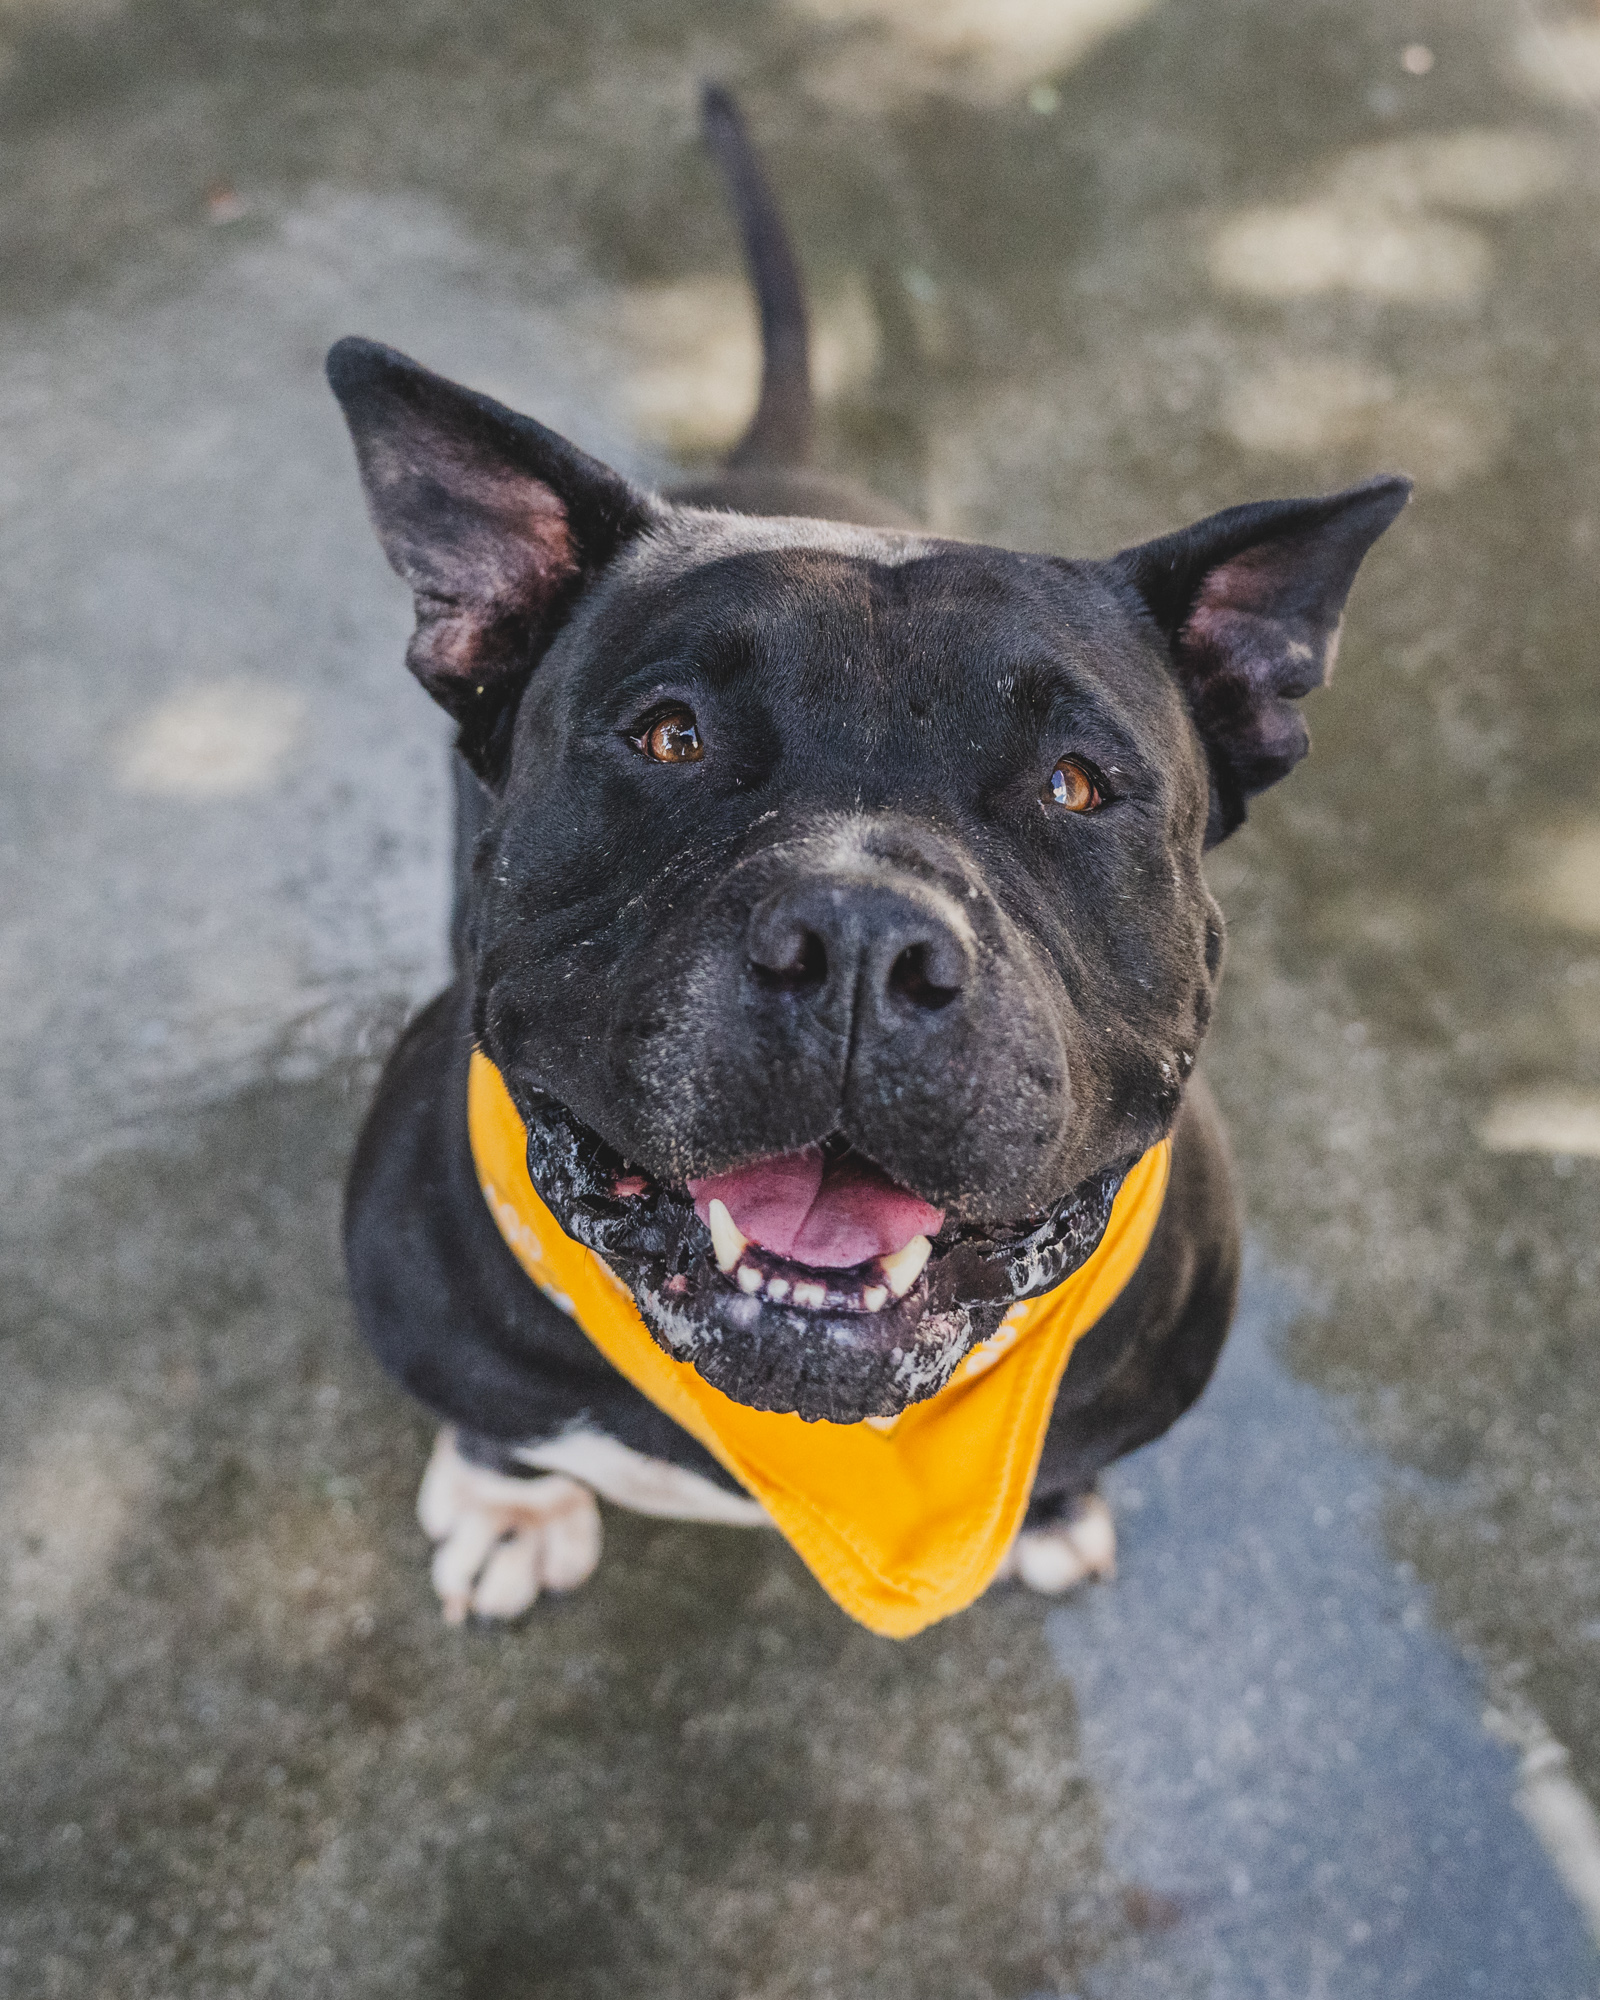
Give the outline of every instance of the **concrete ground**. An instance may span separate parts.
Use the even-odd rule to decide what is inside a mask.
[[[0,1],[0,594],[4,594],[0,1165],[0,1991],[10,2000],[195,1996],[975,2000],[1600,1994],[1600,1452],[1600,285],[1600,16],[1577,0],[596,0]],[[729,221],[693,129],[697,78],[735,83],[771,158],[816,288],[827,456],[960,535],[1099,553],[1217,506],[1402,466],[1420,491],[1359,582],[1335,688],[1312,702],[1315,757],[1213,860],[1232,949],[1208,1064],[1234,1132],[1254,1248],[1238,1333],[1200,1410],[1107,1481],[1123,1534],[1121,1580],[1056,1607],[1009,1589],[904,1647],[850,1628],[773,1538],[607,1517],[608,1554],[592,1584],[507,1631],[443,1628],[410,1510],[430,1431],[355,1342],[335,1253],[339,1178],[377,1061],[441,972],[447,836],[443,726],[399,664],[410,608],[373,544],[319,358],[341,332],[371,333],[529,410],[643,477],[702,461],[738,427],[754,361]]]

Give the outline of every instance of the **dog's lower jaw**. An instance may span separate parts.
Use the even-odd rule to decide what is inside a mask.
[[[690,1311],[642,1274],[629,1285],[655,1342],[732,1400],[750,1409],[842,1424],[895,1415],[943,1387],[964,1354],[999,1325],[1003,1305],[933,1312],[921,1286],[896,1308],[871,1317],[789,1310],[731,1291],[718,1275],[706,1284],[720,1295]]]
[[[922,1276],[904,1297],[870,1313],[799,1310],[736,1290],[710,1257],[702,1254],[685,1272],[609,1250],[607,1261],[633,1293],[644,1321],[659,1345],[733,1400],[753,1409],[842,1424],[897,1415],[942,1390],[965,1355],[994,1334],[1012,1304],[1051,1290],[1085,1262],[1099,1246],[1130,1160],[1085,1182],[1031,1229],[1019,1229],[1008,1243],[960,1228],[941,1233]],[[573,1232],[582,1238],[587,1217],[574,1217]]]
[[[533,1185],[564,1231],[599,1255],[632,1295],[656,1344],[733,1400],[757,1410],[843,1424],[896,1415],[942,1389],[965,1354],[994,1334],[1010,1305],[1052,1290],[1097,1249],[1133,1154],[1084,1180],[1043,1216],[1006,1230],[953,1225],[940,1233],[921,1278],[904,1297],[867,1312],[800,1309],[743,1292],[718,1268],[709,1232],[686,1195],[655,1186],[643,1197],[618,1197],[614,1191],[622,1163],[554,1098],[517,1092],[528,1136],[527,1164]]]

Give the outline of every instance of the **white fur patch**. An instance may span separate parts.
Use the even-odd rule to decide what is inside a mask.
[[[646,1456],[603,1434],[590,1431],[572,1431],[547,1442],[517,1449],[514,1455],[528,1466],[580,1480],[617,1506],[651,1517],[738,1526],[770,1526],[770,1518],[757,1500],[727,1492],[698,1473]]]
[[[1061,1595],[1092,1576],[1114,1581],[1116,1562],[1115,1526],[1108,1504],[1096,1493],[1078,1500],[1067,1519],[1046,1529],[1020,1532],[995,1579],[1015,1578],[1039,1594]]]
[[[436,1544],[431,1577],[449,1623],[461,1623],[470,1611],[491,1618],[514,1618],[531,1607],[542,1589],[560,1592],[578,1587],[594,1572],[601,1550],[601,1523],[593,1493],[573,1479],[559,1475],[525,1481],[470,1464],[458,1451],[453,1428],[442,1429],[419,1490],[417,1512],[424,1531]]]

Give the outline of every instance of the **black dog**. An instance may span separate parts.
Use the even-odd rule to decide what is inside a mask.
[[[557,1222],[623,1281],[660,1348],[738,1405],[838,1427],[887,1421],[938,1394],[1018,1298],[1042,1298],[1092,1258],[1128,1170],[1170,1136],[1170,1182],[1137,1271],[1075,1346],[1055,1398],[1013,1567],[1044,1589],[1110,1565],[1109,1519],[1087,1497],[1102,1466],[1163,1432],[1200,1392],[1216,1361],[1236,1297],[1237,1230],[1222,1128],[1194,1067],[1223,960],[1223,927],[1200,858],[1309,747],[1296,701],[1328,678],[1345,598],[1364,553],[1405,504],[1410,482],[1389,476],[1329,497],[1241,506],[1103,562],[1023,555],[926,536],[884,506],[803,471],[810,431],[804,301],[781,225],[729,100],[707,93],[707,132],[733,184],[761,312],[766,366],[758,415],[721,478],[653,496],[533,422],[367,341],[342,340],[328,359],[384,550],[417,599],[410,669],[459,723],[456,981],[410,1028],[387,1066],[350,1178],[346,1247],[360,1322],[386,1367],[448,1423],[420,1501],[448,1611],[510,1612],[589,1573],[599,1549],[592,1489],[644,1511],[734,1521],[766,1518],[721,1460],[636,1388],[527,1276],[485,1201],[468,1126],[469,1062],[484,1051],[526,1125],[530,1179]]]

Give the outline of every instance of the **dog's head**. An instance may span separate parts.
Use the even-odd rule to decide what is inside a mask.
[[[384,548],[417,597],[410,667],[461,725],[461,748],[495,798],[476,862],[471,931],[476,1031],[528,1124],[531,1177],[558,1219],[627,1282],[657,1340],[744,1404],[843,1422],[892,1413],[936,1390],[1012,1301],[1055,1285],[1091,1253],[1126,1169],[1171,1127],[1211,1011],[1224,937],[1200,858],[1308,748],[1297,701],[1329,676],[1345,597],[1364,552],[1404,505],[1409,482],[1387,477],[1330,497],[1241,507],[1103,562],[1023,555],[923,535],[679,507],[642,492],[538,425],[368,342],[344,341],[329,360]]]

